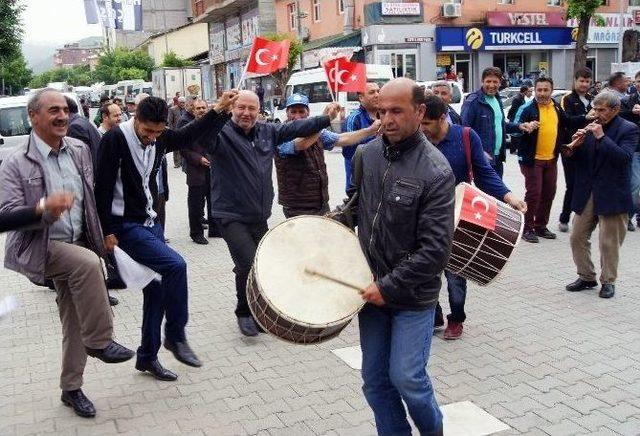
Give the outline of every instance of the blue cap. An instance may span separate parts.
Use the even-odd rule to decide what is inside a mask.
[[[287,98],[286,103],[286,108],[289,108],[291,106],[298,105],[302,105],[308,108],[309,106],[309,100],[307,96],[301,94],[295,93],[297,94],[293,94]]]

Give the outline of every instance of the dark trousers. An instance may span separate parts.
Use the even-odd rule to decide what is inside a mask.
[[[158,197],[156,214],[157,212],[157,218],[159,222],[163,229],[165,229],[166,217],[166,198],[164,194],[159,192]]]
[[[137,361],[151,361],[157,359],[157,354],[161,344],[161,330],[162,320],[166,315],[165,330],[165,339],[171,342],[181,342],[185,340],[185,327],[188,321],[187,265],[183,258],[164,242],[164,231],[158,222],[152,227],[146,227],[142,224],[125,222],[116,233],[120,248],[124,250],[132,259],[150,268],[162,276],[162,282],[153,281],[143,289],[142,341],[137,351]]]
[[[489,163],[496,172],[501,179],[503,178],[504,167],[504,163],[502,161],[500,156],[494,156],[494,160]]]
[[[245,223],[237,221],[215,220],[220,232],[227,245],[235,266],[233,270],[235,276],[237,300],[237,306],[235,311],[236,317],[249,317],[251,314],[247,301],[246,290],[247,281],[254,259],[258,244],[264,235],[268,230],[268,226],[266,221],[255,223]]]
[[[207,175],[207,184],[200,186],[188,186],[188,212],[189,220],[190,236],[204,235],[204,231],[202,223],[203,212],[206,203],[207,217],[210,230],[215,225],[212,221],[210,211],[211,211],[210,196],[210,185],[208,181],[209,177]]]
[[[466,320],[466,314],[464,309],[467,291],[467,282],[465,278],[445,270],[444,274],[447,280],[448,298],[451,311],[451,314],[447,316],[447,320],[462,323]],[[439,302],[436,307],[436,312],[442,315],[442,309]]]
[[[321,208],[309,209],[296,208],[286,207],[283,206],[283,212],[286,218],[290,218],[303,215],[313,215],[320,216],[324,215],[329,212],[329,208],[328,203],[324,203]]]
[[[564,171],[565,181],[565,191],[562,210],[561,214],[559,219],[560,223],[568,224],[569,222],[572,210],[571,209],[571,205],[573,193],[573,188],[575,176],[575,162],[571,159],[567,159],[562,155],[562,163]]]
[[[550,160],[535,160],[534,166],[520,166],[522,174],[525,178],[525,184],[526,192],[524,201],[527,203],[527,211],[525,214],[525,220],[524,231],[542,230],[546,228],[548,224],[551,207],[556,192],[557,178],[557,162],[555,158]]]

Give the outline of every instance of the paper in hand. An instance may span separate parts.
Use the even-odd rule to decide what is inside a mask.
[[[116,260],[120,276],[126,285],[128,289],[141,290],[149,284],[153,280],[162,281],[162,276],[151,269],[135,261],[121,249],[117,245],[114,249],[114,256]]]

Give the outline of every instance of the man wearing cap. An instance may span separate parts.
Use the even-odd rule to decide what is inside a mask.
[[[339,147],[356,145],[375,135],[380,125],[379,121],[375,120],[371,126],[352,132],[338,134],[325,129],[315,134],[305,138],[298,138],[279,145],[278,152],[275,157],[278,185],[278,201],[283,207],[285,217],[289,218],[301,215],[323,215],[329,211],[328,198],[328,177],[324,157],[324,150],[331,150],[335,146]],[[309,118],[309,102],[308,97],[300,94],[292,94],[286,101],[287,122]]]

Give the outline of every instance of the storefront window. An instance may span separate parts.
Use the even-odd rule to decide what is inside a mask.
[[[409,53],[405,52],[391,52],[390,54],[382,53],[379,55],[380,63],[390,65],[396,78],[401,77],[406,77],[414,80],[417,76],[416,55],[414,52]]]

